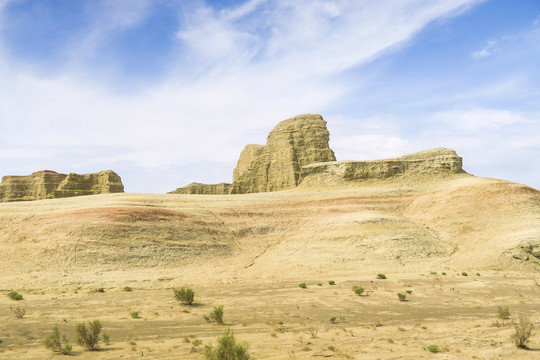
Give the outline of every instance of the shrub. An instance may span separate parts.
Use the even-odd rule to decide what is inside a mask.
[[[364,288],[360,286],[353,286],[353,290],[356,295],[361,296],[364,292]]]
[[[133,289],[130,287],[128,286],[126,286],[122,289],[127,292],[131,292]]]
[[[445,276],[447,275],[446,272],[442,272],[441,274]]]
[[[320,282],[316,284],[319,286],[322,286],[322,283]]]
[[[328,280],[329,285],[335,285],[335,281],[334,280],[330,280],[329,282]]]
[[[106,333],[103,333],[102,335],[103,341],[105,344],[106,345],[110,345],[110,335]]]
[[[434,271],[433,271],[429,273],[432,275],[436,275],[438,273]]]
[[[511,337],[512,340],[516,346],[516,347],[524,349],[528,349],[527,344],[532,333],[534,326],[528,317],[523,314],[520,314],[518,323],[514,323],[515,333]]]
[[[399,299],[399,301],[405,301],[406,299],[406,294],[400,293],[397,294],[397,295]]]
[[[194,292],[191,288],[187,288],[181,287],[180,289],[174,288],[173,289],[175,296],[176,299],[182,303],[186,305],[190,305],[193,303],[194,299]]]
[[[336,317],[331,317],[330,320],[330,322],[335,323],[336,323]]]
[[[209,314],[209,318],[213,321],[217,322],[219,324],[223,324],[223,315],[224,313],[223,306],[217,306],[219,307],[215,307],[211,313]]]
[[[46,348],[56,353],[59,353],[67,355],[72,351],[72,347],[69,343],[67,338],[65,334],[61,335],[57,325],[55,325],[51,334],[45,339],[44,344]]]
[[[135,319],[140,317],[139,316],[140,312],[138,311],[133,311],[135,312],[131,312],[131,317]]]
[[[480,273],[476,273],[476,277],[477,275],[478,277],[482,275]]]
[[[95,290],[97,292],[104,293],[104,288],[102,287],[99,288]]]
[[[387,279],[386,275],[381,273],[379,274],[377,274],[377,279]]]
[[[4,342],[2,341],[4,340],[0,339],[0,345]]]
[[[18,301],[23,299],[23,296],[17,292],[15,291],[10,291],[7,295],[13,300],[14,300]]]
[[[405,292],[410,295],[410,293],[411,295],[413,291],[411,290],[406,290]]]
[[[439,345],[430,345],[426,347],[427,350],[433,353],[437,353],[441,351],[440,350],[438,346]]]
[[[192,345],[196,347],[202,344],[202,340],[198,339],[195,339],[192,341]]]
[[[301,288],[306,289],[307,287],[306,283],[300,283],[299,286]]]
[[[100,333],[102,328],[102,325],[99,320],[95,320],[92,322],[88,321],[88,329],[84,323],[77,323],[77,335],[78,333],[77,342],[78,344],[88,349],[89,350],[93,350],[97,348],[101,339]]]
[[[248,351],[248,343],[238,344],[237,343],[233,333],[230,329],[227,329],[222,337],[218,339],[218,345],[215,349],[211,346],[205,346],[205,359],[210,360],[249,360],[250,358]]]
[[[468,276],[468,273],[466,272],[462,272],[461,275],[464,276]]]
[[[23,308],[16,306],[18,307],[10,307],[11,311],[14,313],[16,318],[21,319],[23,318],[25,314],[25,310]]]
[[[497,310],[497,314],[498,318],[504,321],[504,320],[508,320],[510,318],[510,314],[509,307],[507,306],[499,306]]]

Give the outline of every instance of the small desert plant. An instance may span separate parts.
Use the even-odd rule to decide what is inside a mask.
[[[16,318],[21,319],[24,317],[25,313],[26,313],[24,309],[18,306],[16,307],[10,307],[11,311],[14,313]]]
[[[4,340],[0,339],[0,345],[4,342],[2,341]]]
[[[23,296],[17,292],[15,291],[11,291],[6,295],[9,297],[13,300],[14,300],[18,301],[23,299]]]
[[[468,273],[466,272],[462,272],[461,275],[464,276],[468,276]]]
[[[410,295],[410,293],[411,295],[413,291],[411,290],[406,290],[405,292]]]
[[[516,346],[516,347],[524,349],[528,349],[527,344],[531,335],[533,334],[533,330],[534,326],[533,324],[527,316],[523,314],[520,314],[518,323],[514,323],[515,333],[511,337],[512,340]]]
[[[446,272],[442,272],[441,274],[445,276],[447,275]]]
[[[318,286],[322,286],[322,283],[320,282],[317,283]]]
[[[218,323],[219,324],[223,324],[223,315],[224,313],[223,306],[218,306],[213,309],[213,310],[209,315],[209,319]]]
[[[306,283],[300,283],[299,286],[301,288],[306,289],[307,287]]]
[[[507,306],[499,306],[497,309],[497,314],[498,318],[504,321],[509,319],[510,318],[510,314],[509,307]]]
[[[103,333],[102,336],[103,341],[105,344],[106,345],[110,345],[110,335],[107,333]]]
[[[130,287],[128,286],[126,286],[122,289],[127,292],[131,292],[133,289]]]
[[[432,275],[436,275],[438,273],[434,271],[433,271],[429,273]]]
[[[440,352],[439,346],[437,345],[430,345],[426,347],[427,350],[433,353],[437,353]]]
[[[377,274],[377,279],[387,279],[386,275],[381,273]]]
[[[364,292],[364,288],[360,286],[353,286],[353,290],[356,295],[361,296]]]
[[[59,353],[67,355],[72,351],[72,347],[69,343],[67,338],[65,334],[61,335],[57,325],[55,325],[51,334],[45,339],[44,344],[46,348],[56,353]]]
[[[249,360],[250,358],[248,351],[248,343],[238,344],[237,343],[233,333],[230,329],[227,329],[222,337],[218,339],[218,344],[216,348],[208,345],[205,348],[205,360]]]
[[[186,305],[190,305],[193,303],[194,299],[194,292],[191,288],[187,288],[181,287],[180,289],[174,288],[173,289],[175,296],[176,299],[182,303]]]
[[[141,313],[138,311],[133,311],[135,312],[131,312],[131,317],[135,319],[140,318],[139,314]]]
[[[329,282],[328,280],[329,285],[335,285],[335,281],[334,280],[330,280]]]
[[[102,327],[102,325],[99,320],[95,320],[92,322],[88,321],[88,327],[83,323],[77,323],[77,335],[78,333],[77,342],[78,344],[90,350],[95,350],[98,346],[100,341],[102,340],[100,334]]]
[[[103,287],[99,287],[101,288],[98,288],[94,291],[98,292],[103,293],[105,292]]]
[[[312,338],[317,338],[319,329],[316,327],[309,327],[308,329],[308,333],[310,334]]]
[[[337,322],[336,317],[331,317],[330,320],[330,322],[335,323]]]
[[[195,339],[192,341],[192,345],[196,347],[202,344],[202,340],[198,339]]]
[[[476,276],[481,276],[481,274],[480,273],[476,273]]]
[[[397,294],[399,301],[405,301],[406,299],[406,294],[400,293]]]

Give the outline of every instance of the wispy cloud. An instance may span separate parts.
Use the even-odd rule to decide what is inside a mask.
[[[500,49],[497,45],[498,41],[488,41],[487,43],[482,49],[472,52],[471,55],[474,58],[482,58],[490,56],[499,51]]]

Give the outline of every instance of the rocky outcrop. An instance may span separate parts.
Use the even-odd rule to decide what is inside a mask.
[[[326,123],[320,115],[307,114],[294,117],[280,122],[268,135],[266,145],[247,145],[241,154],[236,168],[233,173],[233,181],[231,189],[232,194],[275,191],[295,187],[300,183],[302,167],[306,165],[319,162],[334,161],[335,156],[329,145],[329,133],[326,127]]]
[[[179,188],[167,194],[191,194],[214,195],[220,195],[229,194],[231,186],[229,183],[209,184],[195,183],[195,182],[181,188]]]
[[[0,202],[37,200],[41,199],[66,197],[86,195],[123,192],[124,190],[121,179],[117,174],[110,170],[94,173],[81,175],[72,173],[68,175],[59,173],[49,170],[44,170],[33,173],[27,176],[4,176],[0,185]]]
[[[107,170],[96,173],[82,174],[70,173],[59,185],[53,194],[52,198],[61,198],[79,196],[112,193],[119,193],[124,192],[124,188],[120,176],[111,170]]]
[[[327,185],[361,181],[369,179],[383,179],[397,177],[407,178],[408,177],[420,178],[425,177],[439,177],[454,174],[465,173],[462,168],[462,158],[457,155],[454,150],[443,148],[436,148],[415,153],[392,159],[377,160],[371,161],[338,161],[310,164],[302,168],[302,183],[306,185]]]

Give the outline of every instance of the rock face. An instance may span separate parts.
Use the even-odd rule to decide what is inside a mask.
[[[110,170],[94,173],[81,175],[72,173],[68,175],[59,173],[49,170],[44,170],[33,173],[27,176],[4,176],[0,185],[0,202],[37,200],[42,199],[98,194],[123,192],[124,190],[121,179],[117,174]]]
[[[368,161],[337,161],[322,163],[318,163],[307,165],[302,168],[302,183],[308,185],[312,184],[325,185],[347,182],[356,182],[368,179],[382,179],[394,177],[412,177],[419,178],[423,177],[446,176],[450,174],[454,174],[465,173],[462,168],[462,158],[457,155],[454,150],[443,148],[436,148],[415,153],[392,159]]]
[[[182,188],[180,188],[168,193],[171,194],[192,194],[215,195],[220,195],[229,194],[230,190],[231,184],[227,183],[213,184],[208,184],[196,183],[194,182]]]
[[[247,145],[241,154],[236,168],[233,173],[233,181],[231,189],[232,194],[275,191],[295,187],[300,183],[302,167],[309,164],[320,162],[335,161],[335,154],[329,147],[329,133],[326,127],[326,123],[320,115],[307,114],[294,117],[280,122],[268,135],[266,145]]]

